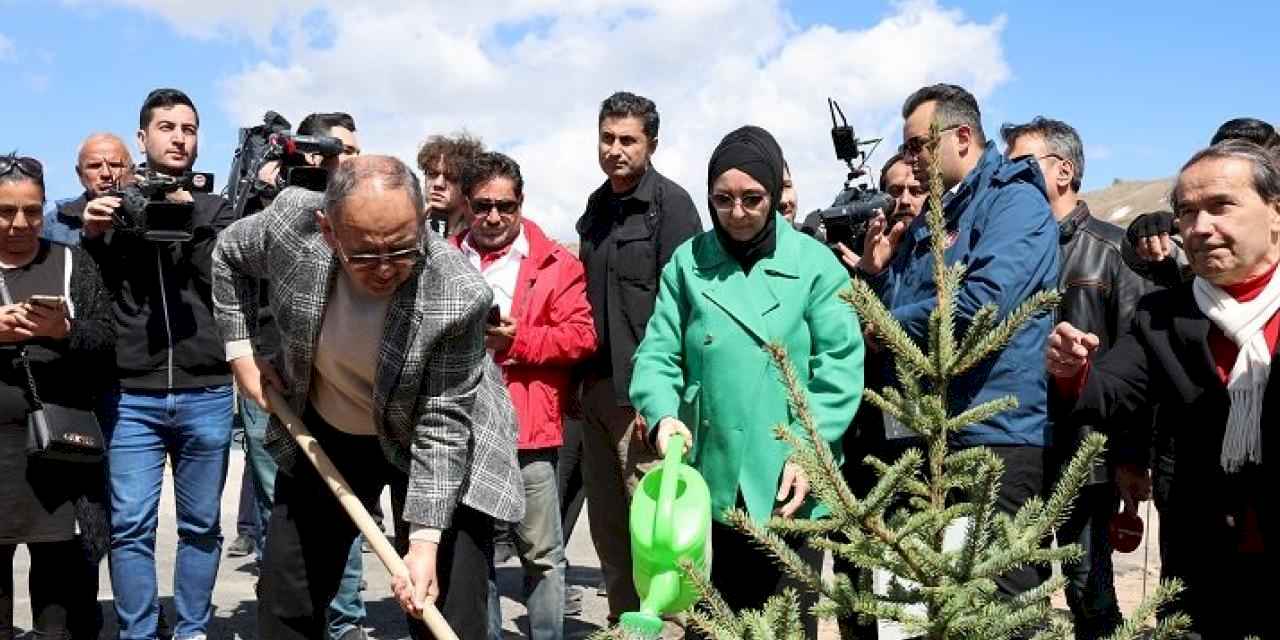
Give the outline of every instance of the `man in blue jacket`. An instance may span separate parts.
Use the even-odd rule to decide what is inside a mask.
[[[997,305],[1001,319],[1036,292],[1056,287],[1059,273],[1058,230],[1046,198],[1043,179],[1032,158],[1006,160],[984,135],[977,100],[962,87],[940,83],[917,90],[904,104],[904,157],[921,183],[927,184],[931,156],[926,146],[932,121],[939,123],[942,180],[947,192],[943,199],[948,263],[963,262],[968,270],[956,295],[957,329],[962,334],[977,311],[988,303]],[[954,447],[988,446],[1006,463],[997,505],[1013,514],[1028,498],[1041,494],[1044,472],[1043,451],[1047,426],[1047,390],[1043,346],[1052,326],[1050,316],[1036,318],[1001,352],[954,381],[950,387],[950,411],[955,414],[970,406],[1007,395],[1017,397],[1018,407],[973,425],[952,437]],[[886,228],[883,217],[872,224],[859,270],[907,331],[922,346],[927,342],[929,316],[937,303],[928,227],[924,216]],[[1027,590],[1042,581],[1035,566],[1005,575],[998,583],[1003,592],[1013,594]]]

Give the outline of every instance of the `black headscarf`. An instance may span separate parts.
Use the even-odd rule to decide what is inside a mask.
[[[730,169],[737,169],[749,175],[765,188],[770,198],[770,208],[766,215],[766,224],[753,238],[744,241],[733,239],[724,228],[713,208],[711,217],[714,229],[721,244],[748,274],[759,260],[772,254],[776,246],[775,213],[781,199],[784,161],[782,151],[773,136],[763,128],[748,125],[740,128],[726,135],[715,149],[709,162],[708,183],[709,191],[717,178]]]

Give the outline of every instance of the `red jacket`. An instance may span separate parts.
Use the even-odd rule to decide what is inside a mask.
[[[581,262],[565,249],[548,238],[534,222],[524,219],[521,225],[530,250],[520,267],[510,316],[515,320],[517,328],[514,342],[507,351],[496,353],[495,358],[502,369],[519,422],[518,448],[523,450],[556,447],[562,445],[564,409],[569,399],[572,367],[595,352],[597,340],[591,308],[587,300],[584,269]],[[466,233],[454,237],[451,242],[460,247]]]

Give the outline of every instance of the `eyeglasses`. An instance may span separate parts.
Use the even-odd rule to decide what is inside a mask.
[[[420,245],[384,253],[347,254],[341,242],[337,242],[335,237],[335,243],[344,262],[350,265],[353,269],[365,271],[375,270],[385,262],[396,268],[411,267],[426,254]]]
[[[13,155],[0,156],[0,176],[6,175],[13,171],[17,171],[31,178],[39,179],[43,179],[43,168],[41,163],[36,159],[29,157],[20,157]]]
[[[724,193],[713,193],[710,197],[712,207],[719,213],[730,213],[736,205],[740,205],[746,212],[757,212],[763,207],[768,197],[762,193],[748,192],[739,197],[734,196]]]
[[[917,156],[924,150],[928,142],[929,137],[928,133],[911,137],[903,143],[903,153],[912,157]],[[938,133],[940,137],[944,133],[955,130],[964,125],[956,124],[940,129]]]
[[[471,210],[477,215],[484,215],[493,210],[497,210],[500,215],[513,215],[519,207],[520,203],[514,200],[500,200],[478,199],[471,201]]]

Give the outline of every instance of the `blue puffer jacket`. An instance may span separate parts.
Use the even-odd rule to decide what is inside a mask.
[[[1059,275],[1058,226],[1049,209],[1043,180],[1034,159],[1006,160],[989,141],[978,165],[943,202],[949,246],[945,254],[948,263],[963,262],[968,270],[956,298],[958,335],[963,335],[977,309],[994,302],[1002,319],[1037,291],[1056,288]],[[1044,446],[1047,426],[1047,379],[1043,353],[1053,318],[1046,314],[1026,325],[1006,348],[951,383],[950,404],[952,415],[978,403],[1009,395],[1017,396],[1019,407],[967,428],[953,439],[955,446],[996,445]],[[930,249],[930,232],[923,214],[907,230],[888,269],[867,280],[910,335],[921,345],[927,344],[928,317],[937,304]]]

